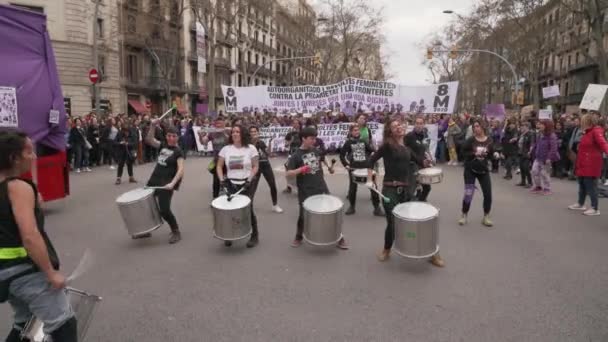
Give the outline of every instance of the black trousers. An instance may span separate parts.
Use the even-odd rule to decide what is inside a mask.
[[[254,197],[261,178],[263,176],[267,183],[270,189],[272,201],[273,205],[277,205],[278,201],[276,182],[272,167],[269,162],[260,162],[259,166],[259,170],[257,174],[252,181],[251,188],[252,197]]]
[[[121,178],[122,176],[125,164],[127,165],[127,170],[129,177],[133,177],[133,164],[134,160],[126,155],[120,155],[118,161],[117,178]]]
[[[251,218],[252,232],[251,239],[258,239],[259,235],[258,227],[257,218],[254,211],[253,198],[253,189],[250,187],[249,189],[245,189],[241,194],[247,196],[251,201]],[[240,190],[245,184],[236,184],[229,181],[227,185],[228,186],[227,190],[229,194],[234,194]]]
[[[521,183],[524,184],[528,184],[532,185],[531,168],[531,161],[529,158],[521,156],[519,165],[520,169]]]
[[[354,182],[351,170],[348,174],[349,180],[348,198],[351,207],[355,208],[356,204],[356,200],[358,185],[358,183]],[[379,195],[370,189],[371,199],[374,208],[379,207],[380,200],[379,199]],[[376,182],[376,175],[374,175],[371,181]]]
[[[491,176],[487,172],[483,174],[475,173],[471,170],[469,168],[465,168],[464,173],[465,194],[462,205],[462,213],[466,214],[469,212],[471,203],[474,195],[475,187],[475,179],[479,182],[483,195],[483,206],[484,214],[489,214],[491,210],[492,203],[492,199]]]
[[[155,189],[154,195],[156,199],[158,204],[161,217],[168,223],[172,232],[179,232],[179,227],[177,221],[171,209],[171,203],[174,190]]]
[[[382,190],[382,194],[391,200],[388,202],[383,202],[387,224],[385,231],[384,242],[384,249],[387,250],[391,249],[394,241],[394,222],[393,209],[399,204],[407,202],[411,200],[410,193],[407,187],[394,187],[385,185]]]
[[[513,167],[517,165],[516,160],[516,155],[506,155],[505,158],[505,164],[506,176],[512,176],[512,171]]]
[[[114,151],[113,147],[111,143],[105,143],[101,145],[101,154],[102,152],[101,160],[103,164],[107,164],[111,166],[114,160]]]
[[[419,201],[426,202],[430,193],[431,189],[431,185],[427,184],[421,184],[421,185],[420,189],[418,189],[415,195],[417,201]]]

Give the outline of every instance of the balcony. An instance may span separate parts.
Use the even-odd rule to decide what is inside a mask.
[[[133,33],[126,33],[124,36],[124,44],[128,46],[137,47],[144,47],[146,46],[145,42],[146,38],[143,34]]]
[[[568,73],[570,74],[575,73],[584,69],[586,69],[592,67],[597,67],[597,65],[593,60],[584,58],[583,60],[575,64],[571,65],[568,69]]]
[[[225,58],[220,58],[216,57],[214,61],[215,63],[216,68],[224,68],[230,70],[232,70],[232,67],[229,59]]]
[[[156,77],[144,77],[137,79],[125,79],[124,82],[127,88],[135,89],[153,92],[163,91],[165,88],[165,81],[163,78],[154,76]],[[186,88],[186,84],[176,79],[171,81],[171,91],[182,91]]]

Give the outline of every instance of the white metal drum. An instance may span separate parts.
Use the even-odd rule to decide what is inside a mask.
[[[432,205],[425,202],[408,202],[397,205],[393,210],[395,234],[395,238],[393,246],[395,252],[402,256],[412,258],[427,258],[437,253],[439,249],[438,239],[439,231],[438,233],[439,210]]]
[[[250,236],[252,232],[251,217],[251,201],[247,196],[241,195],[232,196],[230,202],[227,195],[222,195],[211,202],[214,221],[213,227],[214,231],[214,237],[226,241],[240,240]]]
[[[304,240],[313,245],[321,246],[334,245],[342,238],[342,232],[343,212],[344,204],[339,198],[331,195],[322,194],[308,197],[303,203],[304,213]]]
[[[356,170],[352,171],[353,182],[361,184],[363,184],[367,183],[368,174],[368,170],[366,169],[354,169]]]
[[[66,288],[66,291],[69,297],[70,303],[76,319],[77,321],[78,341],[85,341],[85,337],[93,317],[96,308],[102,299],[101,297],[94,295],[72,288]],[[45,342],[51,339],[43,331],[44,323],[36,317],[32,317],[26,324],[21,334],[22,339],[26,338],[33,342]]]
[[[417,180],[420,184],[434,184],[441,183],[443,179],[443,173],[441,169],[434,167],[429,168],[425,168],[418,171]]]
[[[151,232],[160,227],[163,223],[154,194],[154,190],[151,189],[139,188],[123,194],[117,198],[116,202],[124,222],[126,229],[131,236],[137,236]]]

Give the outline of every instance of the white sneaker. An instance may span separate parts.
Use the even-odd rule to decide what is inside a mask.
[[[586,210],[586,207],[578,204],[579,203],[571,205],[568,208],[568,209],[573,210],[579,210],[583,211]]]
[[[115,170],[116,168],[116,167],[112,165],[108,168],[110,168],[110,170]]]
[[[91,171],[93,170],[88,167],[86,167],[85,170],[87,172],[93,172]]]
[[[74,171],[77,173],[81,173],[81,169],[79,168],[78,168]]]
[[[603,183],[604,186],[608,186],[608,180]]]
[[[272,211],[276,213],[282,213],[283,211],[283,209],[277,205],[276,205],[272,207]]]
[[[600,211],[592,208],[589,209],[583,212],[583,215],[590,216],[598,216],[600,215]]]

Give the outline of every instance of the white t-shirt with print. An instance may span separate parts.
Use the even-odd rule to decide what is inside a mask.
[[[247,146],[238,148],[233,145],[224,146],[219,152],[219,156],[223,158],[227,169],[227,178],[233,180],[245,180],[251,176],[253,158],[259,157],[258,150],[251,144]]]

